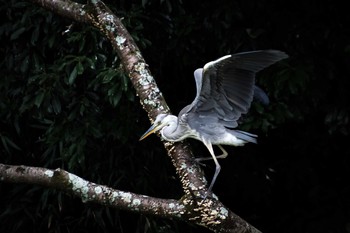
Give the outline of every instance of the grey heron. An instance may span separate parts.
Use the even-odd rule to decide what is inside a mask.
[[[196,139],[203,142],[209,151],[216,166],[215,172],[208,190],[210,192],[216,180],[221,168],[217,158],[225,158],[227,153],[221,145],[241,146],[248,142],[255,143],[257,135],[235,129],[242,114],[248,113],[252,101],[255,95],[264,102],[268,102],[268,98],[261,89],[255,86],[255,77],[256,73],[280,60],[284,59],[288,57],[286,53],[276,50],[261,50],[228,55],[224,56],[214,61],[209,62],[202,68],[195,70],[194,74],[196,85],[197,93],[193,102],[182,109],[177,117],[170,114],[159,114],[156,118],[153,125],[141,136],[140,140],[159,130],[163,139],[168,141],[175,142],[190,138]],[[217,145],[224,154],[216,156],[212,145]]]

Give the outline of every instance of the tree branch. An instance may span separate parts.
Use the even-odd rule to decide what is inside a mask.
[[[29,0],[32,2],[37,4],[42,7],[51,11],[58,15],[60,15],[64,17],[69,18],[75,21],[87,23],[90,23],[89,19],[86,17],[85,4],[81,4],[68,0]]]
[[[19,166],[15,166],[0,164],[0,181],[14,183],[36,184],[50,188],[62,190],[79,198],[84,202],[91,202],[119,209],[125,210],[157,216],[172,218],[181,218],[185,212],[185,206],[176,200],[155,198],[130,192],[126,192],[114,189],[85,180],[73,174],[61,169],[53,170],[39,167]]]
[[[75,3],[68,0],[30,0],[33,2],[55,13],[74,20],[91,24],[100,30],[109,40],[120,58],[126,73],[128,74],[142,105],[152,122],[159,113],[170,113],[170,111],[138,47],[118,17],[114,15],[104,3],[98,0],[91,0],[89,4],[84,5]],[[163,142],[180,178],[185,194],[177,208],[185,206],[186,212],[181,212],[173,213],[172,217],[178,216],[175,214],[180,214],[182,219],[186,219],[192,222],[206,227],[216,232],[227,232],[254,233],[259,231],[250,225],[223,205],[220,201],[215,198],[207,198],[203,200],[207,190],[204,174],[196,162],[186,143],[177,143]],[[77,188],[83,182],[85,187],[89,187],[83,192],[87,196],[82,197],[85,201],[96,200],[91,196],[101,197],[100,204],[108,204],[111,200],[107,199],[114,191],[107,187],[101,186],[85,181],[80,178],[68,173],[63,172],[67,178],[62,183],[69,186],[58,186],[62,188],[71,187],[70,190],[77,194],[82,194],[83,190]],[[61,170],[39,170],[37,172],[41,171],[41,175],[47,176],[53,172],[52,178],[56,178],[57,174],[62,174]],[[130,202],[126,203],[122,199],[123,193],[118,193],[118,203],[123,207],[127,209],[131,209]],[[37,180],[38,184],[48,185],[54,181],[44,182],[43,177]],[[151,203],[157,203],[160,208],[164,208],[165,203],[159,200],[155,200]],[[14,178],[2,175],[1,179],[12,181]],[[9,167],[1,168],[9,171],[14,171]],[[15,169],[23,170],[24,167],[16,167]],[[77,185],[71,180],[77,179]],[[23,182],[31,182],[22,178]],[[96,187],[100,193],[96,195]],[[128,193],[132,197],[137,194]],[[151,208],[152,204],[144,209]],[[109,195],[104,195],[105,190]],[[137,196],[140,200],[142,196]]]
[[[123,210],[157,216],[167,218],[177,219],[185,221],[193,221],[200,225],[208,227],[217,232],[244,232],[259,233],[259,231],[245,222],[225,207],[218,201],[208,199],[202,206],[197,205],[197,201],[185,199],[179,201],[170,199],[161,199],[118,190],[102,185],[87,181],[73,174],[61,169],[53,170],[39,167],[19,166],[0,164],[0,181],[4,182],[34,184],[44,186],[49,188],[58,189],[75,196],[81,199],[83,203],[91,202]],[[203,213],[203,208],[206,209],[208,214]],[[190,206],[193,208],[188,208]]]
[[[141,104],[147,113],[152,123],[159,113],[170,113],[169,108],[152,75],[138,47],[129,33],[120,20],[103,2],[96,0],[89,4],[79,4],[66,0],[57,1],[43,0],[30,0],[33,2],[60,15],[68,17],[80,22],[85,22],[93,25],[103,33],[109,40],[121,60],[125,71],[128,75],[140,99]],[[205,192],[207,183],[203,172],[196,162],[186,143],[178,143],[164,142],[164,145],[169,154],[181,180],[183,189],[187,195],[201,197],[205,196]],[[63,9],[59,9],[61,5]]]

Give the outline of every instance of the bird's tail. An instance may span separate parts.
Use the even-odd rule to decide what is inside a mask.
[[[231,133],[239,139],[249,142],[253,143],[257,143],[257,139],[256,139],[258,136],[254,134],[249,133],[244,131],[236,130],[232,130],[232,132]]]

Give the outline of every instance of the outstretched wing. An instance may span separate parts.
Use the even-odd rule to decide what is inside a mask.
[[[194,101],[180,112],[179,117],[185,117],[184,121],[188,123],[190,127],[198,130],[212,126],[213,128],[219,124],[226,127],[233,128],[237,127],[237,121],[243,114],[247,113],[253,99],[255,89],[255,76],[257,72],[269,66],[278,61],[288,57],[288,55],[283,52],[275,50],[262,50],[260,51],[247,52],[224,56],[206,64],[203,69],[197,69],[194,74],[197,88],[197,94]]]
[[[259,87],[255,85],[254,88],[254,98],[252,98],[258,102],[262,103],[264,105],[269,105],[269,98],[265,92]]]

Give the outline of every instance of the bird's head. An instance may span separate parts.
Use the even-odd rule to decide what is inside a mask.
[[[168,125],[167,116],[170,116],[167,114],[159,114],[156,118],[156,119],[151,127],[140,137],[139,141],[140,141],[147,137],[151,134],[157,132],[157,131],[162,129],[164,126]]]

